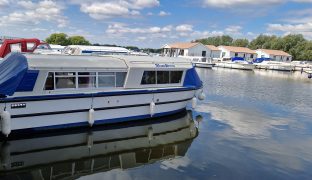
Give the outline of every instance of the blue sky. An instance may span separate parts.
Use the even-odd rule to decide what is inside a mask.
[[[235,38],[247,38],[251,40],[260,34],[273,34],[281,36],[293,33],[301,33],[308,39],[312,39],[312,0],[193,0],[91,0],[77,0],[61,1],[57,0],[53,1],[47,0],[37,1],[0,0],[0,36],[29,37],[36,37],[44,40],[49,34],[57,32],[63,32],[69,35],[81,35],[85,37],[93,43],[102,43],[122,45],[133,45],[141,47],[147,47],[158,48],[167,43],[190,41],[195,39],[224,34],[229,35]]]

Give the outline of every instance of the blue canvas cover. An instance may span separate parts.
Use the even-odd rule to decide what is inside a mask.
[[[203,85],[201,80],[200,79],[194,67],[192,68],[187,70],[185,77],[183,86],[186,87],[188,87],[192,86],[196,88],[197,89],[202,88]]]
[[[236,60],[243,61],[244,61],[244,58],[240,57],[232,57],[232,59],[231,57],[232,61],[238,61]]]
[[[28,65],[26,57],[19,53],[11,53],[4,58],[0,64],[0,95],[3,96],[9,96],[13,95],[19,85],[25,74],[28,68]]]
[[[252,62],[256,63],[260,63],[267,60],[270,60],[270,58],[257,58]]]

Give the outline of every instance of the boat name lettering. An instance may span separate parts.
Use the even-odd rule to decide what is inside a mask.
[[[17,161],[19,162],[15,162],[11,163],[11,167],[13,168],[14,167],[20,167],[24,166],[24,162],[22,161]]]
[[[26,108],[26,103],[19,103],[15,104],[11,104],[11,109],[24,108]]]
[[[169,64],[155,64],[157,68],[171,68],[175,67],[175,65]]]

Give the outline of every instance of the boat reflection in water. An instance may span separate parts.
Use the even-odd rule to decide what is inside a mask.
[[[103,172],[118,168],[124,169],[136,167],[179,156],[184,156],[193,140],[198,135],[198,131],[193,121],[191,113],[186,111],[177,115],[175,115],[125,124],[92,128],[92,132],[87,129],[69,133],[43,135],[42,134],[32,138],[24,139],[16,137],[6,142],[1,141],[1,156],[0,179],[70,179],[100,172]]]

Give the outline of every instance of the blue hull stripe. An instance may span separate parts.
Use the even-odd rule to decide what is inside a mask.
[[[48,126],[32,128],[23,129],[19,130],[13,130],[11,131],[17,133],[20,132],[37,132],[50,130],[57,129],[65,129],[69,128],[82,127],[89,126],[87,119],[85,122],[74,123],[58,125]],[[146,115],[142,115],[127,117],[117,118],[111,119],[107,119],[95,120],[95,122],[93,126],[108,124],[123,123],[123,122],[132,121],[136,121],[140,120],[145,119],[147,120],[151,118],[150,114],[144,114]],[[158,117],[166,116],[181,112],[185,111],[185,108],[184,108],[176,110],[154,114],[153,118]]]
[[[177,92],[194,90],[199,89],[194,86],[188,86],[190,87],[170,88],[166,89],[148,90],[144,90],[124,91],[117,91],[107,92],[91,93],[87,94],[83,93],[75,94],[70,94],[54,95],[34,96],[17,97],[9,98],[0,98],[0,103],[20,102],[29,101],[44,101],[48,100],[69,99],[83,98],[98,97],[117,96],[132,95],[145,94],[160,93]]]

